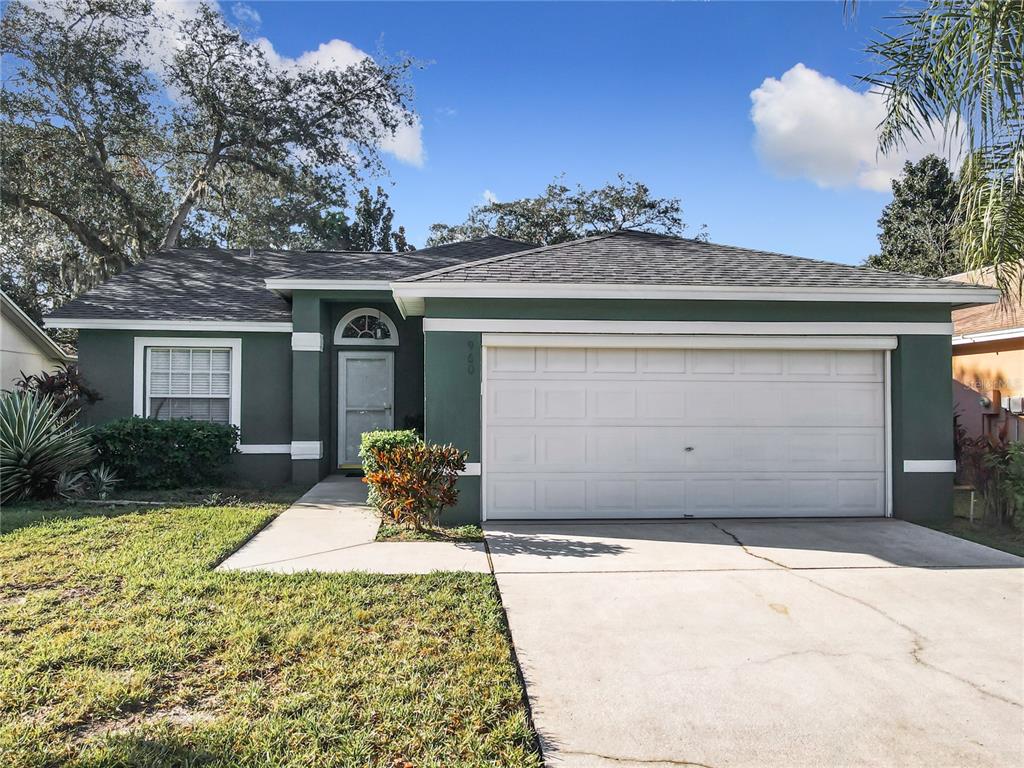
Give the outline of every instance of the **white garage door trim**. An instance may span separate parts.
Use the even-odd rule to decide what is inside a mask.
[[[748,349],[771,350],[799,349],[812,350],[891,350],[897,347],[897,338],[893,336],[792,336],[688,335],[592,334],[483,333],[482,340],[483,347],[574,348],[710,349]]]
[[[893,508],[892,463],[891,350],[897,345],[894,337],[819,337],[808,336],[786,337],[730,337],[706,335],[697,337],[693,336],[657,337],[663,342],[672,340],[664,346],[679,348],[712,349],[716,348],[755,349],[874,349],[882,351],[883,365],[882,387],[883,391],[884,472],[883,511],[885,517],[891,517]],[[487,475],[488,464],[487,405],[487,385],[489,374],[488,349],[503,346],[567,347],[625,347],[623,339],[583,335],[529,334],[531,343],[526,345],[526,334],[491,334],[483,334],[481,354],[480,447],[481,460],[480,479],[481,519],[487,522],[489,498]],[[650,339],[635,334],[628,346],[634,348],[650,348]]]

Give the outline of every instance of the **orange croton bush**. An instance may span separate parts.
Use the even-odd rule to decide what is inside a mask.
[[[451,445],[417,444],[373,451],[376,467],[367,473],[364,480],[376,490],[378,508],[385,520],[420,529],[436,526],[445,507],[454,506],[458,497],[456,482],[465,465],[467,454]]]

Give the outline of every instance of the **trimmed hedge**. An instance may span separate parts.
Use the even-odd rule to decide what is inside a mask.
[[[236,426],[186,420],[163,421],[138,417],[132,417],[111,422],[96,428],[93,434],[93,443],[99,460],[115,470],[126,488],[157,489],[195,486],[219,482],[232,454],[237,453],[238,431]]]

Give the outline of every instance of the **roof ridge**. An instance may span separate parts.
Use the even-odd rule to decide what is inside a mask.
[[[489,264],[535,253],[540,251],[551,250],[580,243],[603,239],[616,233],[612,231],[558,243],[543,245],[477,260],[470,261],[404,277],[395,282],[408,282],[417,281],[456,271],[460,269]],[[514,240],[508,240],[512,242],[522,242]]]

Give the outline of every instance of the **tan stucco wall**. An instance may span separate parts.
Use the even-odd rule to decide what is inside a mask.
[[[53,371],[58,365],[58,360],[43,353],[33,340],[4,316],[0,315],[0,389],[8,389],[12,384],[13,380],[19,377],[22,370],[27,374],[34,374],[44,371]]]
[[[989,395],[991,390],[998,389],[1003,397],[1024,396],[1024,349],[1020,338],[1006,341],[954,346],[952,362],[954,405],[961,425],[965,427],[970,437],[998,432],[1004,422],[1009,421],[1008,434],[1009,439],[1019,439],[1024,433],[1021,419],[1006,412],[993,413],[990,409],[981,406],[980,397]]]
[[[953,378],[968,387],[980,392],[996,389],[1001,390],[1003,396],[1017,396],[1024,395],[1024,349],[1021,338],[999,342],[954,346],[952,362]]]

